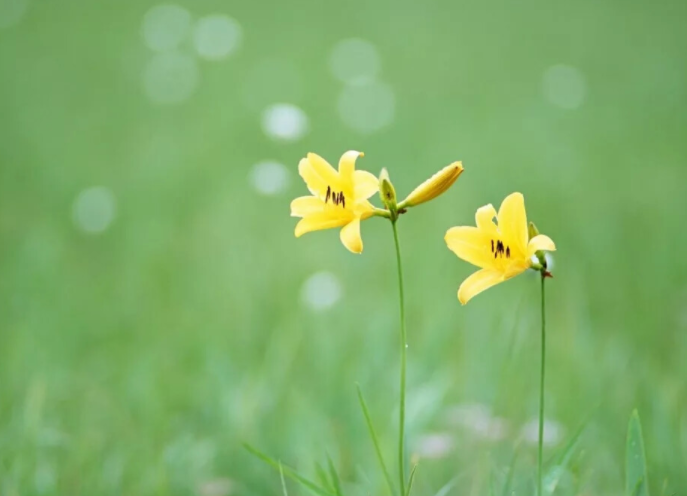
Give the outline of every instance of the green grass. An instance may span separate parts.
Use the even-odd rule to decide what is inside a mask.
[[[449,162],[462,159],[466,171],[446,195],[403,216],[398,225],[404,260],[408,338],[407,446],[410,463],[426,433],[444,433],[454,446],[442,459],[419,458],[413,494],[488,494],[492,483],[497,495],[508,480],[515,494],[531,494],[536,474],[536,445],[522,441],[519,429],[538,415],[539,295],[536,275],[518,277],[460,307],[455,291],[472,269],[446,249],[442,238],[449,226],[471,224],[477,207],[523,191],[531,220],[557,243],[553,280],[547,281],[547,417],[563,425],[564,438],[544,450],[544,461],[557,460],[581,423],[593,412],[558,483],[555,495],[624,493],[626,421],[635,407],[641,414],[650,495],[671,494],[687,488],[687,360],[687,265],[685,261],[687,66],[683,50],[685,2],[669,1],[656,5],[621,2],[482,4],[430,3],[192,2],[183,4],[197,17],[221,11],[239,20],[244,32],[242,48],[225,62],[200,62],[201,81],[194,95],[181,106],[159,107],[146,100],[140,76],[151,56],[140,38],[141,18],[152,4],[128,0],[116,5],[70,0],[32,3],[19,25],[0,30],[0,494],[200,495],[211,482],[230,484],[232,495],[282,494],[280,472],[265,466],[242,448],[244,441],[315,482],[330,453],[346,496],[381,494],[386,488],[356,395],[356,382],[364,392],[386,461],[392,466],[398,439],[398,306],[393,241],[385,220],[372,219],[363,223],[364,255],[350,255],[333,231],[294,238],[288,202],[307,191],[296,174],[297,160],[312,150],[334,162],[348,148],[366,152],[358,165],[375,173],[387,166],[400,197]],[[393,123],[376,134],[361,135],[343,126],[335,105],[343,85],[331,76],[326,62],[337,40],[357,36],[373,42],[382,57],[380,79],[394,88],[396,103]],[[117,217],[102,235],[83,234],[72,222],[72,204],[80,191],[101,184],[116,197]],[[296,143],[273,142],[260,131],[261,108],[281,100],[299,105],[310,118],[310,134]],[[542,94],[542,74],[560,62],[583,73],[587,92],[582,106],[572,111],[551,105]],[[503,438],[492,441],[446,420],[454,406],[478,402],[506,421]],[[335,273],[344,289],[340,302],[325,312],[312,312],[300,302],[303,281],[321,269]],[[257,195],[248,181],[251,165],[266,158],[281,161],[292,171],[290,187],[275,198]],[[291,68],[294,79],[254,82],[261,63],[272,60]],[[288,480],[289,495],[306,494]]]

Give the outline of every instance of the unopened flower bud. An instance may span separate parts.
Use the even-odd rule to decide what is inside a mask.
[[[539,232],[536,226],[533,222],[530,221],[528,226],[528,230],[529,238],[530,240],[539,234]]]
[[[541,250],[535,251],[535,255],[538,260],[541,267],[545,270],[547,267],[547,263],[545,253]],[[530,221],[528,225],[528,235],[530,240],[539,235],[539,231],[534,223]]]
[[[441,170],[411,192],[405,200],[399,204],[399,208],[412,207],[431,200],[442,194],[452,186],[464,169],[461,162],[454,162]]]
[[[395,189],[391,182],[387,169],[383,168],[379,177],[379,189],[382,202],[389,211],[394,212],[397,210],[397,201]]]

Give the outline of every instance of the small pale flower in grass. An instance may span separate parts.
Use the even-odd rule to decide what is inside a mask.
[[[530,239],[528,233],[528,227],[523,194],[514,192],[504,200],[498,213],[491,204],[478,208],[476,215],[476,227],[468,226],[453,227],[446,232],[445,240],[449,248],[460,258],[481,268],[462,283],[458,291],[458,298],[463,305],[472,298],[486,289],[520,274],[529,268],[543,269],[531,260],[537,252],[548,251],[555,251],[555,243],[547,236],[538,234]],[[497,217],[498,225],[493,222],[493,217]]]
[[[428,201],[432,200],[442,194],[449,189],[458,178],[463,171],[462,162],[458,161],[451,164],[445,167],[423,183],[410,193],[407,198],[399,204],[399,209],[415,206]]]
[[[359,254],[364,249],[360,231],[360,222],[374,215],[374,208],[368,199],[378,191],[379,186],[378,179],[371,173],[355,169],[355,163],[358,156],[363,156],[363,152],[349,151],[342,155],[337,172],[325,159],[311,152],[299,162],[299,173],[304,180],[312,195],[296,198],[291,204],[291,215],[302,218],[297,225],[295,231],[296,238],[311,231],[341,227],[340,238],[345,247],[351,252]]]

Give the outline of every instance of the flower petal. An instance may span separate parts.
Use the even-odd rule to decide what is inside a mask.
[[[481,268],[496,268],[495,260],[490,247],[491,239],[488,234],[475,227],[467,226],[449,228],[445,236],[445,240],[449,249],[453,251],[458,257]]]
[[[364,153],[352,150],[344,153],[339,160],[339,176],[344,194],[348,197],[354,193],[354,178],[355,164],[358,157],[364,156]]]
[[[355,201],[366,200],[379,191],[379,179],[367,171],[359,170],[355,170],[353,176]]]
[[[475,216],[476,224],[479,229],[494,237],[498,237],[497,228],[493,220],[498,215],[492,204],[488,204],[478,209]]]
[[[313,231],[343,226],[350,221],[350,217],[340,216],[334,216],[327,212],[323,212],[310,215],[301,219],[296,226],[295,231],[295,236],[299,237],[304,234]]]
[[[347,249],[353,253],[360,254],[363,249],[363,244],[360,232],[360,217],[356,217],[356,218],[344,226],[340,232],[340,237],[341,241]]]
[[[504,275],[496,271],[486,269],[482,269],[469,276],[461,285],[458,291],[458,300],[464,305],[471,299],[478,294],[495,285],[505,280]]]
[[[339,172],[340,176],[345,177],[352,177],[353,173],[355,169],[355,164],[358,157],[364,157],[364,153],[353,150],[351,150],[344,153],[341,157],[339,161]]]
[[[528,258],[533,256],[535,252],[540,250],[549,251],[555,251],[556,249],[554,242],[546,235],[539,234],[530,240],[527,248],[528,252]]]
[[[528,235],[528,227],[523,194],[515,192],[505,198],[501,205],[498,215],[498,224],[505,243],[510,246],[514,257],[521,258],[525,258],[527,253]]]
[[[294,199],[291,203],[291,216],[296,217],[304,217],[316,213],[324,212],[325,204],[320,198],[313,196],[305,196]]]
[[[311,193],[316,196],[324,197],[329,186],[336,190],[339,182],[338,174],[328,162],[318,155],[313,153],[308,153],[307,158],[301,159],[299,166],[299,173],[304,180]]]

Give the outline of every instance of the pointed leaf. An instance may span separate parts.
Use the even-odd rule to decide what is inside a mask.
[[[288,496],[288,493],[284,477],[283,468],[281,464],[281,462],[279,462],[279,469],[281,481],[282,486],[283,496]]]
[[[626,496],[649,496],[647,480],[647,475],[646,460],[640,419],[637,410],[634,410],[629,421],[627,436],[626,453]]]
[[[380,467],[382,470],[383,474],[388,486],[389,491],[392,496],[394,495],[394,488],[381,451],[376,433],[374,429],[368,409],[361,390],[360,386],[356,384],[359,400],[368,428],[371,437],[373,442]]]
[[[340,480],[337,472],[333,462],[329,454],[327,454],[327,458],[330,476],[332,481],[334,491],[337,496],[343,496],[340,484]]]
[[[319,462],[315,462],[315,470],[319,481],[323,488],[332,493],[334,493],[334,489],[331,484],[329,480],[329,476],[326,470],[322,466]]]
[[[416,463],[411,470],[405,496],[409,496],[411,493],[411,491],[414,481],[416,470],[418,466]]]
[[[557,457],[545,475],[543,483],[545,493],[550,495],[553,494],[566,471],[574,453],[579,443],[580,437],[591,417],[588,417],[580,426],[572,437],[568,442],[563,450]]]
[[[246,450],[267,464],[278,470],[282,470],[283,474],[307,488],[320,496],[336,496],[296,472],[295,470],[281,464],[272,458],[246,443],[242,444]]]

